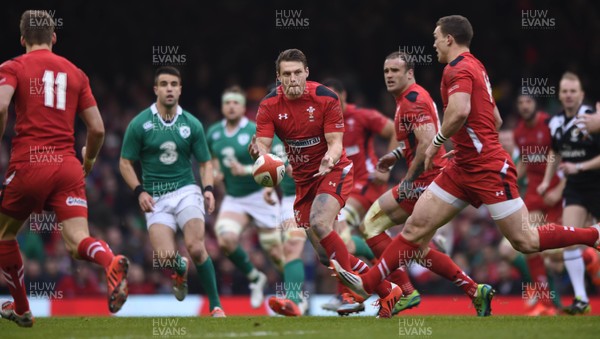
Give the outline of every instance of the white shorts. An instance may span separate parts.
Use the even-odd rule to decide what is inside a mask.
[[[280,208],[280,204],[270,205],[263,199],[263,191],[260,190],[256,192],[243,197],[235,197],[228,195],[225,196],[220,207],[220,212],[230,212],[240,214],[248,214],[254,221],[257,227],[264,228],[276,228],[278,225],[278,219]]]
[[[204,205],[204,199],[200,187],[196,185],[187,185],[177,190],[161,196],[152,198],[155,200],[154,212],[145,213],[148,228],[154,224],[163,224],[176,231],[178,226],[182,231],[185,223],[191,219],[198,218],[204,221],[205,212]]]
[[[284,196],[281,201],[280,219],[280,223],[286,220],[291,219],[295,221],[294,216],[294,208],[293,208],[296,197],[295,196]]]

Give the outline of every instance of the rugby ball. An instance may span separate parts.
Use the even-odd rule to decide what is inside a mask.
[[[266,154],[259,157],[254,164],[252,174],[256,182],[260,185],[264,187],[274,187],[278,185],[283,179],[285,174],[285,165],[282,159],[275,155],[271,154]]]

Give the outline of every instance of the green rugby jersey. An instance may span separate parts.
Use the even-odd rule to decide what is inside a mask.
[[[164,122],[157,110],[156,103],[141,112],[130,122],[125,133],[120,157],[133,161],[141,161],[143,188],[153,196],[160,196],[176,190],[187,185],[196,184],[192,170],[191,161],[192,154],[198,162],[209,162],[211,158],[209,152],[202,123],[190,113],[178,106],[176,115],[172,122],[168,123]]]

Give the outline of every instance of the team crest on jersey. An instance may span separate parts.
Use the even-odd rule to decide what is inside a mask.
[[[313,122],[315,121],[314,114],[315,108],[311,106],[308,107],[306,111],[309,113],[309,122]]]
[[[212,139],[214,140],[218,140],[220,138],[221,134],[221,133],[217,131],[218,132],[213,133],[212,135]]]
[[[148,131],[152,129],[153,129],[154,125],[152,121],[148,121],[144,123],[143,126],[144,131]]]
[[[182,138],[183,137],[185,139],[189,137],[191,133],[190,127],[188,126],[182,126],[179,128],[179,132]]]
[[[240,145],[247,145],[250,139],[250,136],[248,134],[244,133],[239,135],[238,134],[237,140]]]
[[[579,128],[573,128],[571,132],[571,142],[575,143],[576,142],[578,141],[578,138],[581,131],[580,132]]]

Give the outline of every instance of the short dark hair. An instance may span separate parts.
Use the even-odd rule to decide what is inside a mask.
[[[337,92],[339,94],[345,91],[345,88],[343,84],[340,80],[334,78],[330,78],[323,81],[322,84]]]
[[[395,51],[391,53],[385,58],[385,60],[392,59],[398,59],[398,58],[404,61],[405,62],[406,72],[410,70],[414,70],[415,66],[414,61],[410,54],[407,53],[403,51]]]
[[[154,82],[156,84],[157,84],[158,78],[161,74],[169,74],[178,77],[181,85],[182,80],[180,72],[178,69],[172,66],[161,66],[155,71]]]
[[[52,38],[55,28],[54,20],[46,10],[26,10],[22,15],[20,21],[20,32],[27,44],[31,45],[38,44],[45,44],[52,45]]]
[[[473,36],[473,29],[471,24],[467,18],[463,16],[459,15],[451,15],[440,18],[437,22],[435,26],[440,26],[440,29],[443,34],[447,34],[452,35],[457,44],[469,47]]]
[[[276,72],[279,73],[280,69],[280,63],[283,61],[295,61],[302,62],[304,67],[308,67],[306,55],[300,50],[298,49],[288,49],[286,50],[281,52],[278,57],[275,63],[276,63]]]

